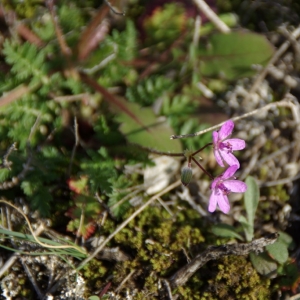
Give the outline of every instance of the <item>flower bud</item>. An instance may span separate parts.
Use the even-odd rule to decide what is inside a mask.
[[[192,176],[192,168],[188,167],[184,167],[181,172],[181,181],[184,186],[186,186],[190,183]]]

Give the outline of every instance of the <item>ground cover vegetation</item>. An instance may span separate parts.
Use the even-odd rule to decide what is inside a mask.
[[[300,278],[299,267],[299,172],[300,144],[299,67],[300,5],[295,1],[201,1],[132,0],[116,1],[77,0],[15,1],[3,0],[0,5],[0,206],[0,259],[1,299],[298,299]]]

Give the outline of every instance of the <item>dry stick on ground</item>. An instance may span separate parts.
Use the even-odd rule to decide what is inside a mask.
[[[268,104],[265,106],[254,110],[237,117],[231,118],[232,121],[235,121],[246,118],[253,115],[266,110],[269,110],[276,107],[286,107],[291,109],[296,124],[300,124],[300,118],[297,106],[293,103],[292,103],[288,94],[283,100],[276,102]],[[173,135],[169,138],[171,139],[177,139],[198,136],[213,130],[220,128],[223,124],[227,122],[228,121],[225,121],[219,124],[200,131],[195,133],[183,135]]]
[[[105,0],[105,2],[109,7],[114,14],[118,15],[125,16],[125,12],[119,12],[115,9],[114,8],[111,3],[107,0]]]
[[[291,176],[286,178],[282,178],[274,181],[262,182],[264,183],[258,182],[258,184],[261,187],[268,187],[275,186],[279,185],[288,184],[299,179],[300,177],[300,172],[299,174],[295,176]]]
[[[250,243],[238,244],[240,243],[233,244],[229,244],[218,246],[212,246],[208,247],[205,251],[199,254],[189,263],[180,269],[172,276],[168,280],[172,288],[184,285],[193,274],[206,263],[211,260],[216,260],[222,257],[230,255],[236,255],[240,256],[243,255],[247,255],[251,252],[255,252],[257,253],[262,252],[264,247],[268,245],[272,244],[276,241],[278,237],[278,233],[271,233],[265,237],[258,239],[254,240]]]
[[[26,274],[33,286],[35,291],[37,294],[39,299],[42,300],[44,299],[44,296],[40,289],[41,288],[39,288],[34,275],[31,271],[29,267],[24,258],[25,257],[20,257],[20,261],[24,269]]]
[[[261,72],[257,77],[252,86],[247,96],[244,100],[246,102],[250,100],[251,94],[255,93],[263,80],[266,76],[268,72],[269,67],[272,66],[289,47],[291,45],[291,41],[289,40],[285,42],[280,46],[280,47],[275,53],[267,65]],[[300,27],[299,27],[293,31],[291,35],[292,38],[297,39],[300,35]]]
[[[168,281],[167,280],[163,280],[164,283],[166,287],[166,289],[168,293],[169,299],[172,300],[173,300],[173,297],[170,285]]]
[[[223,33],[228,33],[230,32],[230,28],[218,17],[212,9],[208,6],[204,0],[194,0],[194,2],[202,13],[215,25],[217,29],[221,31]]]
[[[117,294],[120,290],[121,292],[121,290],[124,285],[132,276],[136,271],[134,268],[122,281],[118,287],[117,287],[115,291]]]

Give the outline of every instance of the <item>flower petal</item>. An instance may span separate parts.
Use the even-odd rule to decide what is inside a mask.
[[[219,135],[217,131],[214,131],[212,134],[213,139],[213,143],[216,148],[218,147]]]
[[[224,140],[226,138],[232,133],[234,126],[234,124],[232,120],[228,120],[230,121],[225,122],[222,126],[219,132],[219,138],[220,140]]]
[[[222,178],[224,180],[228,179],[232,177],[235,173],[239,167],[237,165],[233,165],[233,166],[228,167],[226,171],[223,173]],[[226,181],[222,182],[224,183]]]
[[[217,203],[219,202],[218,200],[220,196],[220,192],[219,194],[216,190],[213,190],[209,200],[209,204],[208,211],[210,212],[214,212],[216,209]]]
[[[220,153],[222,157],[227,163],[230,166],[236,165],[239,169],[240,165],[240,164],[238,160],[231,152],[227,152],[227,150],[220,150]]]
[[[221,156],[218,150],[216,149],[214,149],[214,155],[217,162],[221,167],[224,167],[224,164]]]
[[[230,205],[227,195],[225,195],[221,193],[218,198],[218,204],[222,212],[226,214],[228,213],[230,209]]]
[[[243,182],[239,180],[227,180],[223,182],[223,185],[232,192],[239,193],[244,193],[247,189],[247,185]]]
[[[240,139],[228,139],[227,138],[226,143],[229,143],[234,151],[237,150],[241,150],[245,148],[246,144],[244,140]]]
[[[213,181],[211,185],[211,190],[214,190],[219,182],[220,181],[220,177],[218,177],[220,176],[216,177]]]

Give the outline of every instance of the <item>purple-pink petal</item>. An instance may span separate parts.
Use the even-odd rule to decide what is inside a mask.
[[[214,131],[212,134],[213,139],[213,143],[216,147],[217,146],[219,138],[219,135],[217,131]]]
[[[237,165],[233,165],[233,166],[228,167],[226,171],[223,173],[222,178],[224,180],[231,178],[235,173],[237,171],[238,167]]]
[[[244,193],[247,189],[247,185],[243,182],[239,180],[227,180],[223,182],[223,185],[232,192],[240,193]]]
[[[220,153],[222,157],[227,163],[230,166],[236,165],[239,169],[240,165],[240,164],[238,160],[232,153],[227,151],[228,150],[220,150]]]
[[[221,156],[218,150],[216,149],[214,149],[214,155],[217,162],[221,167],[224,167],[224,164]]]
[[[213,190],[217,187],[217,183],[218,184],[220,180],[220,176],[219,176],[217,177],[213,180],[213,181],[211,185],[211,190]]]
[[[218,198],[218,204],[222,212],[226,214],[229,212],[230,208],[229,200],[228,199],[227,195],[225,195],[222,193],[221,192]]]
[[[216,209],[217,204],[219,196],[218,192],[215,190],[213,190],[211,195],[210,197],[208,211],[210,212],[214,212]]]
[[[227,139],[225,142],[230,144],[233,151],[237,150],[241,150],[245,148],[246,145],[244,140],[240,139]]]
[[[234,127],[234,124],[232,120],[230,120],[224,123],[219,131],[219,140],[223,140],[229,136],[232,132]]]

